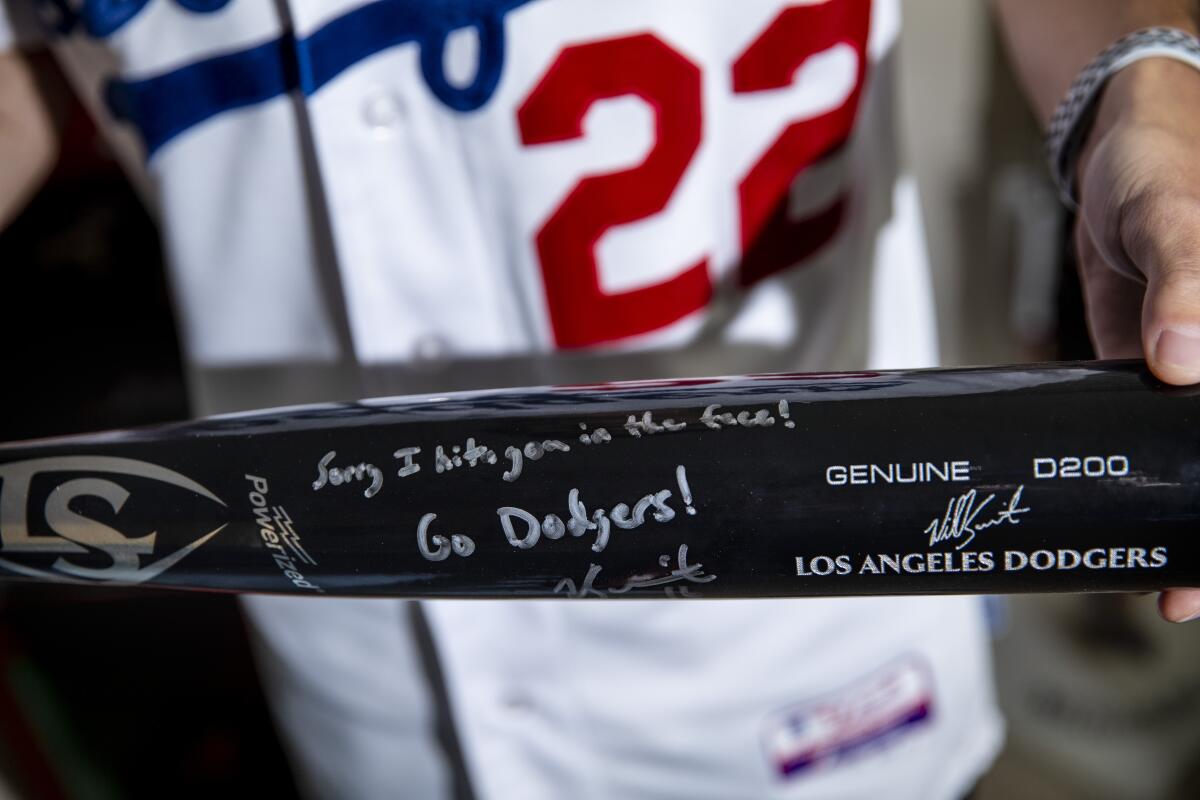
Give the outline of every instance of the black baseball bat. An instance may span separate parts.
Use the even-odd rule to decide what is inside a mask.
[[[1165,387],[1138,361],[970,369],[706,378],[472,392],[277,409],[156,427],[0,446],[0,575],[8,579],[304,594],[424,597],[710,597],[1147,590],[1200,584],[1197,537],[1200,515],[1200,397],[1197,389]]]

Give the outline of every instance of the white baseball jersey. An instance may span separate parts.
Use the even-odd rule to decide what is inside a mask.
[[[199,412],[374,394],[622,378],[933,364],[937,355],[915,189],[898,167],[890,86],[900,12],[896,0],[753,0],[0,0],[0,44],[37,22],[161,220],[194,399]],[[473,788],[480,798],[865,797],[953,798],[967,791],[997,749],[1000,734],[977,604],[961,597],[823,601],[652,603],[438,603],[426,605]],[[430,734],[432,711],[397,601],[261,598],[247,604],[261,634],[263,674],[303,783],[319,796],[436,796],[448,790],[446,770]]]

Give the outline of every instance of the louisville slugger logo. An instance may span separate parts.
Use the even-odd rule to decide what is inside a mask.
[[[112,526],[135,491],[148,493],[155,484],[172,486],[224,507],[225,503],[200,484],[172,470],[144,461],[117,457],[82,455],[33,459],[0,465],[0,568],[29,577],[67,582],[137,584],[152,580],[182,560],[226,527],[224,523],[193,539],[163,536],[158,528],[130,536]]]

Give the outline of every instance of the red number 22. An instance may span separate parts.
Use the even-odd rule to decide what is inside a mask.
[[[701,71],[685,57],[649,33],[566,47],[517,110],[522,143],[530,146],[581,138],[584,115],[596,101],[623,96],[638,96],[655,111],[655,145],[641,164],[625,170],[582,178],[537,231],[536,242],[555,342],[559,348],[580,348],[657,330],[707,305],[712,292],[707,259],[684,267],[668,280],[624,292],[603,292],[595,247],[607,230],[660,213],[666,206],[701,142]],[[743,257],[739,281],[745,286],[798,262],[820,248],[838,231],[846,198],[842,197],[811,218],[791,221],[787,214],[788,190],[797,175],[844,144],[853,125],[865,72],[869,2],[865,0],[830,0],[824,4],[790,7],[779,14],[732,65],[734,94],[786,88],[807,58],[843,42],[855,49],[858,65],[854,88],[839,108],[789,125],[754,164],[738,186]]]

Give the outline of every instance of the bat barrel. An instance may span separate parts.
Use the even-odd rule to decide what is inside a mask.
[[[1200,517],[1200,401],[1195,390],[1162,386],[1137,361],[955,370],[755,376],[500,390],[279,409],[135,430],[0,446],[0,575],[9,579],[307,594],[427,597],[711,597],[1148,590],[1200,583],[1194,532]]]

